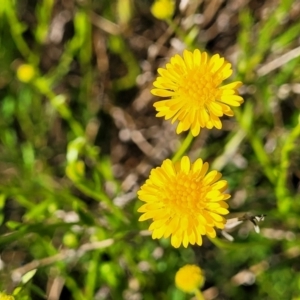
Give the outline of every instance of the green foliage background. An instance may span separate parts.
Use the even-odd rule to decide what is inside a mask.
[[[206,282],[203,288],[205,299],[300,299],[299,247],[300,205],[300,154],[299,150],[300,120],[300,47],[300,1],[226,1],[219,4],[213,1],[191,1],[183,11],[177,7],[172,23],[156,20],[150,13],[151,0],[116,0],[108,1],[2,0],[0,7],[0,283],[0,290],[13,293],[17,299],[190,299],[192,295],[185,295],[174,287],[174,274],[185,263],[197,263],[206,273]],[[206,239],[202,247],[173,249],[168,240],[152,240],[146,231],[147,225],[138,223],[136,191],[148,176],[150,169],[161,164],[162,160],[176,154],[186,135],[176,136],[174,126],[156,118],[150,91],[158,66],[164,65],[168,58],[184,49],[197,48],[224,56],[233,63],[236,79],[245,82],[241,92],[246,102],[236,112],[236,118],[224,120],[224,130],[202,131],[186,152],[193,159],[200,157],[222,172],[229,185],[232,198],[229,202],[232,212],[256,211],[267,215],[258,235],[247,222],[234,232],[235,241],[230,243],[221,236],[211,241]],[[28,83],[21,82],[16,75],[18,67],[25,62],[35,69],[35,77]]]

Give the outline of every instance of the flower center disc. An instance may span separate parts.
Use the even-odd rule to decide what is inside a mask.
[[[191,70],[187,73],[179,86],[178,91],[179,97],[182,98],[187,99],[188,102],[194,106],[194,109],[203,109],[203,107],[210,102],[214,101],[218,98],[219,94],[218,88],[220,81],[216,75],[211,73],[207,68],[202,68],[200,71],[199,67]]]

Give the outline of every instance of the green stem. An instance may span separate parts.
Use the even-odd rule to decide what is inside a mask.
[[[129,223],[122,211],[116,206],[115,206],[111,200],[106,194],[99,191],[96,191],[92,189],[86,184],[81,183],[72,181],[74,184],[81,192],[95,200],[99,202],[103,202],[107,205],[108,209],[112,212],[115,217],[125,223]]]
[[[235,110],[235,115],[238,122],[247,135],[247,137],[258,160],[262,167],[265,174],[271,183],[275,185],[276,181],[276,177],[269,157],[265,150],[262,142],[256,133],[255,129],[253,129],[253,121],[254,123],[253,114],[253,109],[251,105],[247,105],[243,113],[238,110]]]
[[[70,127],[76,136],[84,136],[85,132],[80,123],[75,120],[72,115],[72,113],[65,103],[64,98],[62,95],[56,95],[51,89],[49,85],[48,81],[43,78],[38,78],[34,83],[35,87],[39,90],[38,91],[49,99],[51,104],[56,110],[60,115],[60,116],[68,122]]]
[[[189,132],[185,139],[182,143],[181,145],[174,155],[172,159],[172,162],[175,162],[179,160],[190,146],[194,138],[190,130]]]
[[[196,291],[195,289],[195,295],[197,300],[205,300],[205,299],[201,291],[197,289]]]
[[[265,151],[264,147],[261,141],[256,135],[251,132],[248,132],[248,137],[252,146],[252,147],[255,152],[256,156],[260,162],[266,175],[270,181],[270,182],[274,184],[276,180],[276,178],[272,167],[270,161],[269,157]]]
[[[26,28],[26,26],[19,21],[16,14],[17,8],[15,4],[13,7],[13,1],[6,0],[4,5],[8,23],[9,23],[9,26],[12,38],[14,41],[17,48],[20,52],[24,58],[26,58],[28,62],[34,65],[37,65],[39,60],[38,56],[35,55],[31,50],[24,39],[22,35],[23,32]]]
[[[285,140],[285,142],[282,147],[280,164],[278,174],[276,189],[276,195],[278,203],[279,210],[283,212],[289,210],[290,202],[290,195],[289,191],[286,186],[286,182],[288,174],[288,170],[290,163],[289,157],[291,153],[295,147],[295,141],[300,135],[300,114],[298,118],[298,123],[291,132]]]
[[[185,42],[186,38],[186,33],[185,33],[180,29],[179,25],[175,23],[172,19],[167,19],[166,21],[169,26],[173,29],[176,34],[181,40],[183,42]]]

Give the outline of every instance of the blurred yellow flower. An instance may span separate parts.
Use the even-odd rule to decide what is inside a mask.
[[[8,295],[4,293],[0,292],[0,300],[14,300],[14,297],[10,295]]]
[[[19,66],[17,70],[17,76],[19,80],[26,83],[32,80],[35,75],[35,71],[33,67],[34,66],[32,66],[28,64],[23,64]]]
[[[184,292],[188,293],[192,293],[199,288],[203,286],[205,279],[204,275],[201,269],[196,265],[186,265],[184,266],[178,270],[175,276],[175,283],[178,289],[182,290]]]
[[[219,179],[223,176],[217,171],[212,171],[207,173],[209,165],[198,158],[192,165],[187,155],[174,165],[171,160],[167,159],[163,162],[161,167],[157,167],[151,171],[149,179],[145,183],[138,192],[138,198],[146,203],[137,210],[144,214],[139,218],[139,222],[149,219],[153,220],[149,228],[152,233],[152,239],[167,238],[171,236],[171,244],[177,249],[182,243],[185,248],[190,244],[202,245],[202,239],[201,235],[207,235],[212,238],[216,237],[216,233],[213,227],[223,229],[226,221],[222,215],[228,214],[228,204],[224,201],[230,198],[229,194],[223,193],[227,188],[227,181]]]
[[[183,53],[183,58],[178,54],[171,58],[165,69],[160,67],[158,70],[159,75],[153,85],[157,88],[151,90],[151,94],[161,97],[169,98],[168,99],[156,102],[154,106],[158,112],[156,117],[165,117],[166,120],[172,118],[172,124],[178,119],[177,134],[190,129],[194,137],[200,133],[200,128],[206,128],[210,129],[214,127],[221,129],[222,125],[220,119],[223,115],[234,116],[230,106],[238,107],[243,103],[243,98],[237,94],[237,89],[243,84],[239,80],[225,85],[221,85],[224,80],[231,76],[232,73],[231,64],[217,54],[209,58],[206,52],[202,53],[197,49],[192,52],[185,50]]]
[[[175,2],[172,0],[156,0],[151,7],[151,12],[155,18],[162,20],[166,20],[172,18],[175,8]]]

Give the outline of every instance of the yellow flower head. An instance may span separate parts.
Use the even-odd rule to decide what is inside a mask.
[[[164,20],[172,18],[175,8],[175,4],[174,0],[156,0],[151,7],[151,12],[156,19]]]
[[[165,117],[166,120],[172,118],[172,123],[178,120],[177,134],[190,129],[194,137],[200,133],[200,128],[206,128],[210,129],[214,127],[221,129],[222,125],[220,118],[224,115],[231,116],[235,115],[229,106],[239,106],[243,102],[243,98],[237,94],[237,88],[243,85],[239,80],[225,85],[221,85],[224,80],[231,76],[232,73],[231,64],[217,54],[209,58],[206,52],[202,53],[197,49],[192,52],[185,50],[183,53],[183,58],[178,54],[171,58],[170,63],[167,63],[166,68],[158,68],[159,76],[153,84],[156,88],[151,90],[151,94],[161,97],[165,97],[169,99],[156,102],[154,106],[158,112],[156,117]]]
[[[19,66],[17,70],[17,76],[19,80],[26,83],[32,80],[35,75],[35,71],[33,67],[31,65],[27,64],[23,64]]]
[[[0,293],[0,300],[14,300],[14,297],[1,292]]]
[[[174,165],[171,160],[167,159],[163,162],[161,167],[158,167],[152,170],[149,178],[137,193],[140,200],[146,202],[137,211],[144,214],[139,218],[139,222],[149,219],[153,220],[149,228],[152,233],[152,239],[167,238],[171,236],[171,244],[177,249],[182,243],[185,248],[189,243],[193,245],[195,244],[202,245],[202,239],[201,235],[207,235],[213,239],[216,235],[214,227],[223,229],[226,222],[225,218],[221,216],[229,213],[227,209],[228,205],[224,200],[230,199],[230,195],[223,192],[227,189],[227,181],[223,180],[219,180],[222,175],[217,171],[212,171],[207,173],[209,165],[198,158],[192,165],[187,155]]]
[[[202,271],[198,266],[194,265],[185,265],[184,267],[180,268],[177,272],[175,276],[175,283],[178,289],[182,290],[184,292],[188,293],[192,293],[197,289],[202,287],[204,283],[205,278]]]

